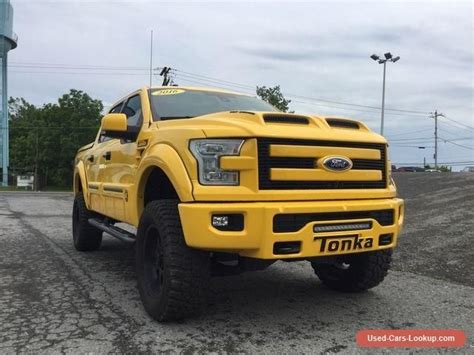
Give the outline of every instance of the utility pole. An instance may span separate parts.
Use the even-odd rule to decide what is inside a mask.
[[[435,122],[435,129],[434,133],[435,137],[435,151],[434,155],[435,165],[435,170],[439,169],[438,168],[438,163],[437,165],[438,157],[438,124],[437,126],[438,113],[436,109],[435,112],[434,116]]]
[[[438,126],[438,117],[444,117],[444,114],[440,113],[439,114],[437,110],[435,110],[433,117],[435,121],[435,128],[434,132],[435,142],[435,150],[434,154],[435,166],[436,171],[438,168]]]
[[[39,151],[39,137],[38,126],[36,129],[36,143],[35,162],[34,181],[34,191],[38,191],[39,184],[38,183],[38,169]]]

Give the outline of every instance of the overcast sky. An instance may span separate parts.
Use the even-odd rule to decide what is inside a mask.
[[[400,62],[387,64],[386,108],[422,112],[421,114],[387,111],[385,134],[391,141],[391,158],[394,163],[421,163],[424,157],[432,163],[434,122],[428,113],[437,109],[452,120],[440,119],[440,136],[451,142],[440,142],[439,162],[474,161],[474,130],[467,128],[474,126],[473,41],[473,2],[336,2],[241,2],[73,1],[10,0],[15,10],[14,30],[19,36],[18,47],[10,53],[9,95],[23,98],[35,104],[53,102],[71,88],[81,89],[108,105],[129,92],[148,84],[150,29],[154,30],[154,67],[169,66],[178,69],[175,81],[183,85],[213,85],[197,75],[225,80],[215,85],[248,93],[256,85],[281,85],[282,90],[292,99],[291,108],[299,112],[342,116],[361,119],[378,132],[380,124],[380,110],[342,104],[336,102],[379,107],[381,102],[382,66],[371,60],[369,55],[390,52],[401,57]],[[154,77],[154,84],[160,84],[160,77]],[[427,146],[424,151],[416,146]]]

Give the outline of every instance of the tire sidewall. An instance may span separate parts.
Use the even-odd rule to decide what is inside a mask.
[[[148,211],[145,210],[142,215],[137,232],[137,240],[135,252],[136,254],[136,261],[137,275],[140,295],[144,306],[147,312],[154,314],[163,314],[167,303],[168,293],[171,277],[168,266],[168,256],[165,250],[162,252],[164,265],[163,270],[164,274],[163,277],[164,279],[159,292],[155,293],[151,291],[147,284],[148,281],[145,276],[146,260],[145,248],[148,229],[152,227],[159,232],[158,238],[161,238],[161,245],[165,248],[165,240],[166,236],[164,232],[160,227],[159,223],[155,219],[156,217],[151,215]]]

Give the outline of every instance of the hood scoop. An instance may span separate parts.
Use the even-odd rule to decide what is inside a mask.
[[[284,115],[264,114],[263,117],[265,123],[286,123],[291,124],[308,125],[309,121],[307,117],[295,115]]]
[[[345,119],[327,118],[326,121],[329,125],[330,126],[334,128],[340,128],[355,129],[359,130],[361,128],[358,122]]]

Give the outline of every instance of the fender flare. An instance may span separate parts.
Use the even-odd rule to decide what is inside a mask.
[[[82,190],[82,191],[84,195],[84,199],[86,204],[86,207],[89,208],[89,192],[87,184],[87,179],[86,177],[84,163],[80,160],[76,165],[75,167],[73,185],[73,190],[75,194],[79,192],[79,186],[77,186],[78,180],[78,178],[81,184]]]
[[[149,175],[154,168],[159,168],[165,173],[176,191],[181,202],[185,202],[194,201],[192,184],[185,166],[177,151],[169,145],[160,143],[151,147],[145,152],[145,156],[140,163],[137,172],[137,179],[138,183],[136,193],[136,201],[137,221],[140,216],[143,208],[144,193],[146,183]]]

